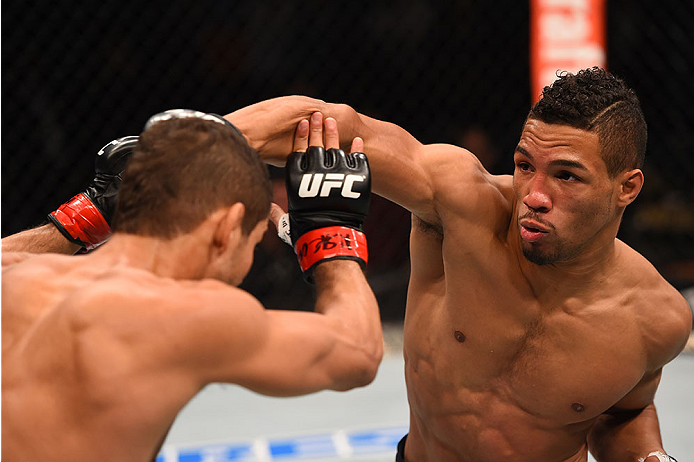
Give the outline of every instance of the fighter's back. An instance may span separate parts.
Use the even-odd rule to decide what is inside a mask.
[[[87,263],[88,257],[36,256],[3,268],[2,289],[3,372],[2,377],[2,420],[3,460],[60,460],[64,456],[81,455],[80,460],[151,460],[179,408],[199,390],[194,380],[183,381],[177,374],[175,381],[166,364],[158,368],[155,362],[163,357],[153,347],[148,353],[140,348],[144,333],[138,326],[137,310],[146,311],[146,293],[154,287],[152,276],[139,272],[144,281],[135,282],[131,270],[100,269]],[[127,324],[133,326],[128,335]],[[123,292],[129,299],[124,303]]]

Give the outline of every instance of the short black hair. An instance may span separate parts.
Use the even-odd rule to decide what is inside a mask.
[[[540,100],[531,108],[527,118],[551,124],[562,124],[589,131],[593,131],[598,135],[602,157],[607,167],[608,174],[613,178],[623,171],[642,167],[644,161],[647,141],[647,126],[638,98],[633,90],[621,79],[598,67],[580,70],[575,74],[564,72],[558,74],[558,79],[548,86],[544,87]]]

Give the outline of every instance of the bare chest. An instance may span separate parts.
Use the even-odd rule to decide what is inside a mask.
[[[416,408],[419,403],[423,415],[465,414],[486,415],[492,420],[514,411],[519,417],[561,426],[589,420],[605,411],[629,391],[642,377],[644,364],[641,350],[636,343],[638,332],[622,319],[610,315],[610,308],[604,306],[584,307],[581,313],[593,313],[589,316],[571,314],[571,310],[561,306],[549,309],[518,295],[511,282],[499,282],[484,290],[479,283],[468,296],[461,295],[461,291],[446,291],[438,304],[408,305],[405,333],[406,376],[411,400]]]

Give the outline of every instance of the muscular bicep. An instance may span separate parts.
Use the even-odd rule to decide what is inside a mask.
[[[467,202],[458,200],[466,195],[464,191],[471,191],[476,187],[475,183],[485,172],[481,164],[473,154],[462,148],[448,144],[423,144],[403,128],[391,123],[375,119],[359,113],[344,105],[329,105],[326,114],[337,118],[340,131],[341,142],[346,149],[354,136],[360,136],[364,141],[364,150],[369,160],[372,176],[372,187],[374,192],[400,205],[425,221],[431,223],[440,223],[440,209],[450,206],[456,207]],[[342,130],[345,124],[349,130]],[[451,198],[455,200],[455,204],[450,203]],[[349,122],[342,124],[343,119]]]
[[[364,151],[367,156],[372,174],[372,187],[374,192],[394,202],[415,213],[429,214],[435,211],[433,205],[434,191],[427,161],[429,148],[421,143],[405,130],[397,125],[350,111],[347,107],[337,108],[336,117],[341,130],[340,119],[352,119],[350,135],[342,139],[343,145],[351,141],[352,135],[361,137],[364,141]]]
[[[489,184],[488,179],[489,175],[475,156],[465,149],[447,144],[423,145],[402,129],[391,124],[385,124],[380,131],[375,130],[371,138],[365,138],[365,148],[371,167],[374,192],[404,207],[426,222],[432,224],[440,224],[447,209],[459,214],[480,215],[479,207],[490,207],[491,203],[485,189]]]

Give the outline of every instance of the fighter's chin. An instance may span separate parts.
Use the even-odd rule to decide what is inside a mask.
[[[546,265],[554,263],[558,261],[558,257],[554,254],[548,252],[544,252],[531,244],[527,243],[523,243],[522,248],[523,254],[526,259],[532,263],[539,265]]]

